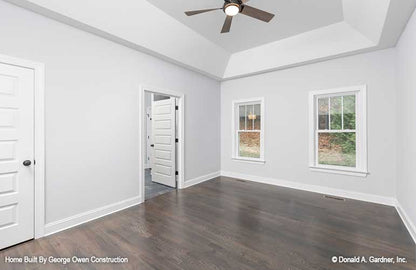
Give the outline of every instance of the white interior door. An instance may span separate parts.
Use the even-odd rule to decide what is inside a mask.
[[[176,187],[175,166],[176,155],[175,152],[175,125],[176,121],[175,102],[176,98],[171,98],[154,102],[152,99],[152,132],[154,149],[153,153],[152,174],[152,181],[158,183],[173,187]]]
[[[34,170],[33,168],[34,150],[34,70],[4,64],[0,63],[0,249],[34,238]]]

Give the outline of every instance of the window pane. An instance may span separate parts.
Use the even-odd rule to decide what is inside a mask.
[[[318,99],[318,129],[323,130],[329,129],[329,115],[328,110],[329,112],[328,102],[328,98],[322,98]]]
[[[247,124],[246,129],[249,130],[253,130],[254,120],[254,106],[252,105],[246,105],[247,111],[246,110],[247,118]]]
[[[319,133],[318,152],[318,163],[324,165],[331,165],[351,167],[356,167],[356,135],[355,131],[350,133]]]
[[[338,130],[342,129],[342,97],[340,96],[336,97],[331,97],[330,100],[330,106],[331,124],[331,130]]]
[[[256,158],[260,158],[260,132],[239,132],[239,156],[242,157]]]
[[[256,130],[260,130],[261,128],[261,106],[260,104],[256,104],[255,106],[254,104],[254,129]]]
[[[355,130],[356,128],[356,117],[355,106],[356,108],[355,101],[355,95],[350,95],[352,96],[344,96],[344,129],[348,129]]]
[[[246,129],[245,126],[245,108],[246,106],[244,105],[240,105],[239,108],[239,128],[240,130],[244,130]]]

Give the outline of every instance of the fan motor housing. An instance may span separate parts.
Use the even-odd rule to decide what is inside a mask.
[[[225,10],[228,6],[233,5],[237,6],[240,10],[241,11],[242,6],[243,2],[240,0],[225,0],[225,2],[223,8],[224,13],[225,11]]]

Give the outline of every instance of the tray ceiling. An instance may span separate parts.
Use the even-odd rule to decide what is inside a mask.
[[[394,47],[398,40],[416,6],[416,0],[250,0],[249,5],[277,14],[275,19],[269,24],[239,14],[235,18],[230,33],[221,35],[220,30],[226,16],[220,10],[192,17],[185,16],[183,12],[188,10],[220,7],[224,0],[125,0],[121,1],[107,0],[75,0],[67,1],[45,0],[5,0],[53,19],[113,41],[138,51],[144,52],[219,80],[224,80],[253,75],[359,53]]]
[[[281,1],[259,0],[251,0],[247,4],[277,15],[270,23],[265,23],[240,14],[234,17],[231,32],[226,34],[219,34],[225,19],[225,15],[223,11],[219,10],[189,17],[184,14],[184,11],[211,8],[222,7],[224,0],[180,0],[176,1],[156,0],[146,0],[179,21],[228,51],[232,53],[248,49],[286,38],[342,21],[343,21],[343,11],[342,0],[320,0],[316,1],[306,0],[285,0]]]

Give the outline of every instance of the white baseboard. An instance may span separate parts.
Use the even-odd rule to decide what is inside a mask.
[[[370,194],[362,193],[331,188],[321,186],[304,184],[290,181],[276,179],[249,175],[238,173],[231,172],[221,171],[221,176],[236,178],[249,181],[256,182],[278,186],[313,192],[358,200],[375,203],[391,206],[395,207],[399,215],[406,227],[414,242],[416,243],[416,227],[404,209],[401,205],[398,200],[392,197],[387,197]]]
[[[413,239],[413,240],[416,245],[416,227],[415,225],[407,214],[406,212],[397,199],[396,201],[396,209],[398,213],[410,234]]]
[[[113,213],[127,208],[138,204],[142,203],[141,197],[134,197],[129,199],[85,212],[76,215],[60,220],[49,223],[45,225],[45,232],[44,236],[50,235],[73,227],[81,224]],[[186,181],[183,188],[186,188],[203,182],[214,178],[220,176],[220,171],[219,171],[205,175]]]
[[[108,205],[95,209],[72,216],[67,218],[49,223],[45,225],[45,236],[53,234],[87,222],[116,212],[133,206],[142,203],[141,197],[138,196]]]
[[[186,188],[212,179],[221,176],[236,178],[254,182],[268,184],[312,192],[342,197],[364,201],[386,205],[394,206],[409,232],[414,242],[416,243],[416,227],[399,202],[394,198],[379,196],[375,195],[337,189],[314,185],[310,185],[289,181],[238,173],[222,171],[218,171],[189,180],[185,182],[184,188]],[[60,220],[46,224],[45,227],[45,236],[53,234],[110,214],[140,204],[143,200],[138,196],[79,214]]]
[[[249,175],[238,173],[231,172],[221,171],[221,176],[236,178],[244,180],[279,186],[312,192],[353,199],[358,200],[375,203],[391,206],[395,206],[396,202],[395,198],[391,197],[387,197],[370,194],[355,192],[321,186],[305,184],[296,182],[272,178]]]
[[[216,171],[218,172],[215,172],[205,175],[192,179],[188,180],[185,181],[183,188],[187,188],[192,186],[212,179],[220,176],[220,171]]]

